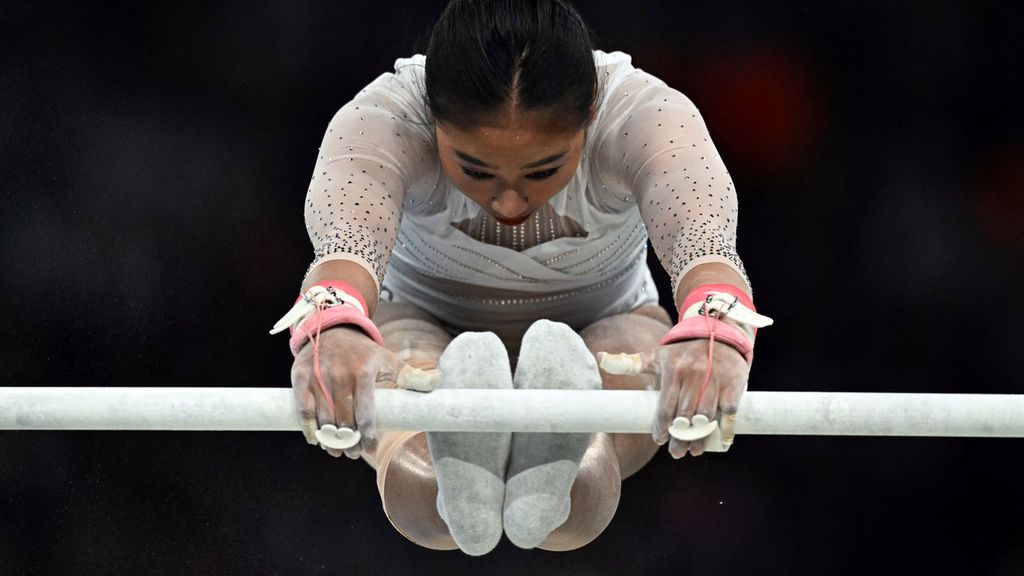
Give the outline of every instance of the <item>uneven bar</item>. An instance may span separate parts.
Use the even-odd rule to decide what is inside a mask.
[[[0,430],[59,430],[298,431],[301,427],[292,389],[282,388],[0,387]],[[1024,437],[1024,395],[784,392],[749,392],[744,395],[736,424],[736,434],[975,437]],[[427,393],[379,388],[374,394],[378,428],[441,431],[601,432],[649,432],[656,415],[657,391],[479,390],[438,390]]]

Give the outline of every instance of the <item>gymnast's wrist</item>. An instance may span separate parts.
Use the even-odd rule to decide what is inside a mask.
[[[359,293],[348,283],[336,280],[324,280],[311,286],[299,296],[291,310],[280,319],[271,331],[272,334],[288,329],[291,335],[290,344],[293,355],[297,355],[305,343],[325,330],[334,326],[347,325],[361,330],[379,345],[383,345],[383,339],[378,329],[367,314],[366,302]]]
[[[754,342],[757,328],[770,325],[772,320],[757,313],[751,298],[737,287],[727,284],[704,284],[693,289],[684,300],[679,312],[679,321],[658,343],[664,345],[691,339],[713,339],[728,345],[742,354],[748,364],[752,363]]]
[[[338,280],[323,280],[313,284],[297,297],[294,306],[298,306],[304,301],[314,305],[319,300],[323,301],[322,310],[318,308],[310,308],[297,321],[293,322],[289,329],[290,333],[299,328],[319,311],[329,309],[335,306],[348,306],[357,310],[364,316],[369,316],[365,300],[359,292],[346,282]],[[322,293],[326,289],[326,294]]]

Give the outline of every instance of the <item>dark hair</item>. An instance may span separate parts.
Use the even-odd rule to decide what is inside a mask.
[[[581,129],[586,125],[598,99],[598,82],[593,56],[595,40],[593,32],[567,0],[452,0],[444,10],[427,40],[425,78],[428,108],[433,120],[463,128],[478,126],[483,119],[512,107],[518,112],[539,112],[549,128],[570,130]]]

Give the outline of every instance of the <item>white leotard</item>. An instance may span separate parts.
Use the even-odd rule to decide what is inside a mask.
[[[673,291],[685,273],[701,263],[718,262],[732,266],[746,281],[746,273],[735,249],[737,202],[733,184],[692,101],[657,78],[632,66],[628,54],[593,52],[601,90],[597,117],[587,130],[583,157],[572,181],[528,221],[516,227],[500,226],[447,179],[438,160],[435,131],[427,110],[424,85],[425,56],[397,59],[394,71],[376,78],[332,118],[324,138],[306,199],[305,222],[316,253],[308,271],[325,260],[342,259],[360,263],[384,289],[383,297],[414,303],[437,317],[452,330],[493,330],[510,337],[522,332],[536,318],[558,319],[578,328],[603,317],[659,300],[645,262],[647,237],[672,278]]]

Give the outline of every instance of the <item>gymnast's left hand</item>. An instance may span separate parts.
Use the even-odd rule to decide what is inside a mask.
[[[750,366],[736,348],[720,340],[712,341],[708,338],[691,338],[657,347],[647,352],[636,354],[612,354],[601,352],[597,356],[602,369],[612,374],[645,374],[653,377],[658,388],[657,412],[651,433],[657,446],[669,443],[669,452],[673,458],[682,458],[688,452],[697,457],[707,449],[708,437],[688,441],[675,438],[669,432],[674,421],[681,416],[691,423],[698,413],[710,422],[717,421],[722,445],[727,451],[736,436],[736,414],[750,374]],[[731,319],[721,319],[727,323],[739,327]]]
[[[741,353],[726,343],[714,341],[711,374],[705,389],[701,392],[708,370],[709,358],[709,339],[694,339],[674,343],[659,347],[646,364],[660,382],[657,416],[652,434],[655,442],[660,445],[669,444],[668,450],[672,457],[678,459],[689,453],[694,456],[703,455],[706,445],[706,437],[688,442],[671,437],[668,431],[676,417],[684,417],[691,421],[695,415],[702,414],[710,421],[718,419],[723,445],[727,448],[734,440],[736,418],[742,394],[746,391],[749,372],[749,366]]]

